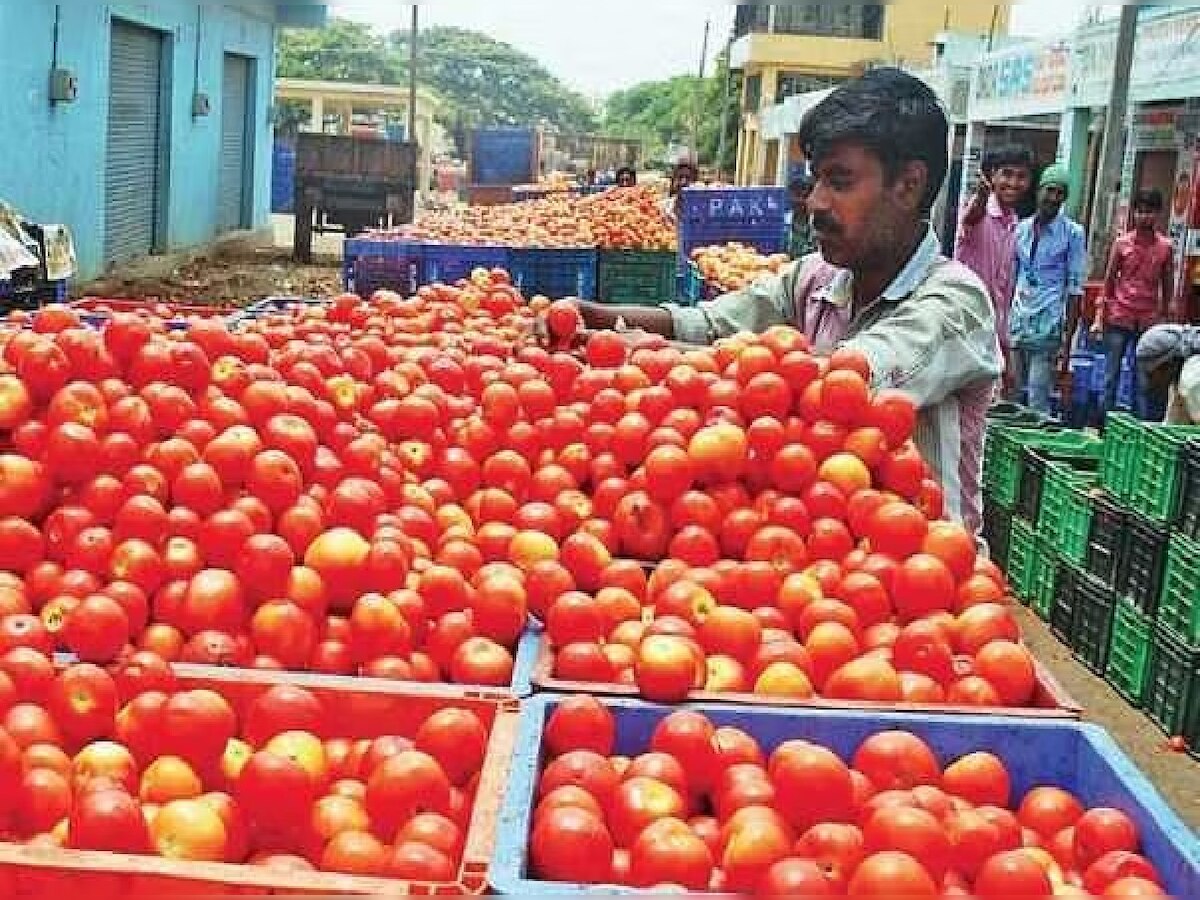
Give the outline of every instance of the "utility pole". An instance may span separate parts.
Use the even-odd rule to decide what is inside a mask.
[[[1089,237],[1090,266],[1092,277],[1098,277],[1104,269],[1112,239],[1112,229],[1120,224],[1112,221],[1123,165],[1129,86],[1136,35],[1139,6],[1131,3],[1122,6],[1118,28],[1113,74],[1108,105],[1105,114],[1100,165],[1091,205],[1091,229]]]
[[[706,61],[711,25],[711,19],[706,21],[699,65],[698,80],[694,101],[694,106],[692,136],[692,146],[693,160],[698,166],[699,162],[699,132],[700,122],[703,106],[704,83],[706,68]]]
[[[417,74],[418,52],[419,7],[417,3],[413,3],[411,17],[410,51],[409,70],[409,93],[407,130],[409,143],[417,143],[416,125],[417,117]]]
[[[732,33],[725,48],[725,64],[726,68],[723,101],[720,120],[720,130],[718,138],[717,163],[717,170],[718,180],[723,180],[724,176],[723,165],[727,139],[729,105],[731,97],[732,83],[732,70],[730,64],[731,49],[733,40]]]

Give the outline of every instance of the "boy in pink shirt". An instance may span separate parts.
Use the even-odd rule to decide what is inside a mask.
[[[1166,320],[1173,295],[1173,247],[1171,241],[1158,230],[1158,220],[1164,208],[1163,196],[1158,190],[1140,191],[1134,198],[1133,209],[1134,229],[1119,236],[1111,249],[1103,295],[1098,303],[1092,329],[1094,335],[1103,335],[1106,358],[1105,411],[1112,410],[1115,405],[1121,365],[1130,345],[1134,345],[1147,329]],[[1135,374],[1134,411],[1142,420],[1161,421],[1163,413]]]
[[[976,273],[988,289],[994,308],[998,334],[1006,361],[1005,386],[1010,384],[1008,317],[1014,291],[1016,230],[1020,217],[1017,206],[1027,198],[1032,184],[1034,161],[1030,149],[1019,145],[1011,145],[986,153],[977,189],[962,209],[957,230],[954,257]]]

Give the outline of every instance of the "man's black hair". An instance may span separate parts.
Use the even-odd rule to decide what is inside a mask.
[[[1162,192],[1156,189],[1150,189],[1148,190],[1141,190],[1137,192],[1133,200],[1132,207],[1135,211],[1142,210],[1159,213],[1164,209],[1164,198]]]
[[[927,170],[927,184],[921,202],[921,213],[927,213],[931,209],[944,181],[948,166],[948,119],[935,93],[921,80],[897,68],[883,67],[870,70],[864,75],[839,87],[806,114],[800,126],[799,137],[802,148],[814,167],[837,145],[845,143],[860,144],[879,159],[889,180],[894,180],[904,165],[914,160],[923,163]]]
[[[618,181],[623,175],[628,175],[632,177],[636,180],[636,170],[629,166],[622,166],[616,170],[615,177]]]
[[[800,171],[791,175],[788,182],[788,190],[791,192],[811,192],[814,185],[814,180],[811,174],[806,171]]]
[[[989,176],[1000,168],[1009,167],[1024,167],[1033,176],[1036,166],[1032,150],[1024,145],[1016,144],[1008,144],[985,153],[983,160],[982,169],[985,174]]]

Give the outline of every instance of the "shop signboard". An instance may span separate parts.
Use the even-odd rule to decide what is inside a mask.
[[[1132,141],[1138,152],[1171,151],[1180,149],[1184,146],[1185,133],[1179,126],[1183,110],[1182,107],[1156,107],[1140,110],[1133,115],[1132,128]]]
[[[987,55],[976,69],[973,80],[969,113],[970,121],[987,121],[1061,112],[1067,87],[1069,51],[1063,42],[1025,44]]]
[[[1141,13],[1138,26],[1131,79],[1131,95],[1138,100],[1169,99],[1180,96],[1178,84],[1188,79],[1200,78],[1200,8],[1178,10],[1144,8]],[[1107,105],[1116,43],[1116,25],[1114,20],[1081,29],[1071,43],[1067,103],[1071,106],[1102,106]]]

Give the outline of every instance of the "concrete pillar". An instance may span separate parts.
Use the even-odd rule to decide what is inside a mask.
[[[319,95],[312,98],[311,105],[310,130],[315,133],[319,133],[323,132],[324,117],[324,105],[323,98]]]
[[[749,142],[748,133],[743,126],[739,134],[738,143],[736,153],[736,158],[734,178],[734,184],[739,185],[743,184],[743,178],[745,167],[745,160],[747,149]]]
[[[1073,107],[1065,110],[1061,117],[1056,157],[1056,161],[1067,168],[1069,175],[1068,214],[1077,221],[1085,202],[1084,192],[1087,180],[1088,139],[1092,113],[1090,108],[1078,108]]]
[[[785,133],[780,137],[780,150],[776,174],[775,184],[784,186],[788,185],[790,170],[793,159],[792,147],[793,143],[792,139],[793,135]]]
[[[962,176],[959,195],[961,202],[965,200],[976,187],[981,172],[986,128],[986,122],[968,122],[964,142]]]
[[[344,103],[339,106],[339,115],[342,121],[342,134],[351,134],[353,115],[353,104]]]

